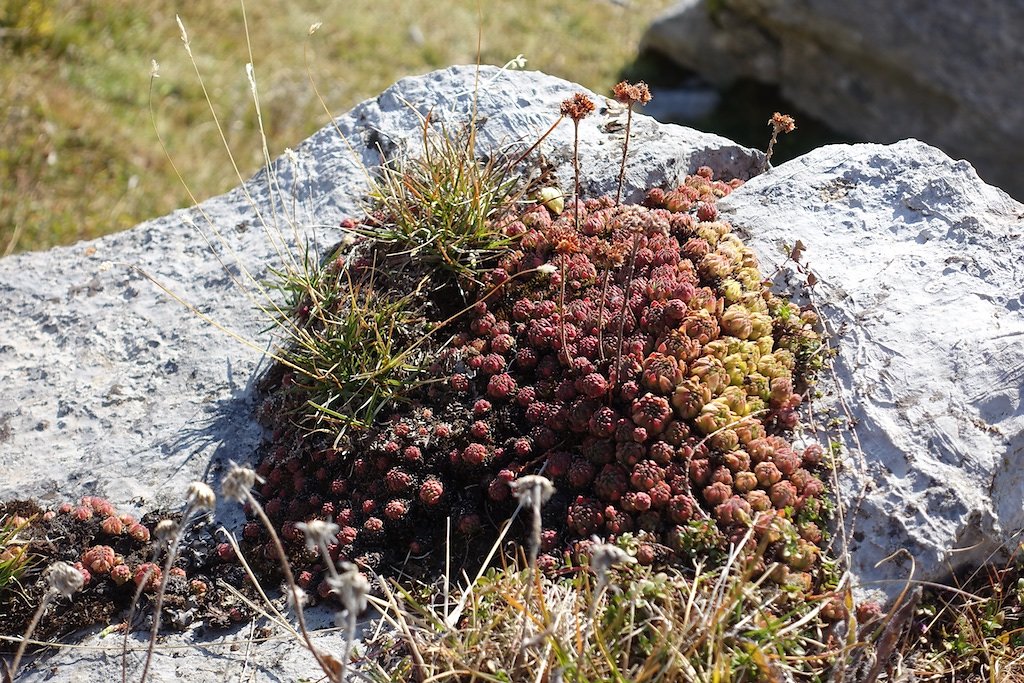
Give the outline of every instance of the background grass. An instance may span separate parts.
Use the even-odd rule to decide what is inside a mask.
[[[237,185],[191,66],[181,44],[174,14],[180,15],[243,174],[255,173],[261,163],[259,140],[244,68],[248,58],[241,6],[229,0],[0,0],[0,254],[67,244],[120,230],[190,203],[158,145],[148,111],[151,59],[159,61],[161,77],[155,81],[154,102],[159,127],[184,177],[205,199]],[[599,92],[607,92],[634,59],[639,36],[653,17],[669,5],[671,0],[590,0],[568,3],[561,0],[482,1],[482,23],[474,0],[250,0],[246,9],[272,156],[300,142],[327,122],[308,80],[303,49],[310,45],[310,70],[333,114],[339,114],[402,77],[476,59],[478,26],[483,28],[482,62],[501,65],[522,52],[529,60],[528,67],[574,80]],[[313,38],[307,36],[311,23],[324,22]]]

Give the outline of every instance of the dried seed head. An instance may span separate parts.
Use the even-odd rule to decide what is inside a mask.
[[[231,463],[230,469],[224,478],[221,485],[223,495],[229,499],[240,503],[245,502],[250,490],[257,481],[257,475],[253,469],[239,467],[236,463]]]
[[[340,567],[340,571],[337,577],[331,577],[326,580],[333,591],[337,596],[349,615],[356,615],[366,610],[367,606],[367,596],[370,590],[370,584],[366,578],[353,563],[343,562]]]
[[[286,590],[286,595],[288,608],[294,612],[296,612],[306,605],[308,597],[305,591],[301,588],[297,586],[293,586]]]
[[[307,549],[311,552],[316,552],[318,548],[328,546],[334,542],[335,536],[340,532],[340,527],[335,523],[318,519],[314,519],[308,522],[298,522],[296,525],[297,529],[303,533]]]
[[[215,495],[212,489],[205,483],[196,481],[189,484],[186,495],[187,503],[191,508],[211,510],[214,509],[216,501]]]
[[[649,102],[652,98],[649,88],[645,82],[641,81],[635,84],[631,84],[626,81],[622,81],[613,87],[613,94],[616,100],[621,103],[630,105],[636,103],[643,105]]]
[[[571,98],[564,100],[561,104],[560,112],[562,116],[569,118],[577,123],[594,111],[595,107],[594,103],[585,93],[579,92],[574,94]]]
[[[72,566],[62,561],[54,562],[49,568],[48,573],[48,581],[51,588],[66,597],[70,597],[76,592],[82,589],[84,582],[84,577],[82,573]]]
[[[601,540],[595,536],[591,539],[593,543],[591,554],[591,559],[590,564],[597,575],[602,576],[614,565],[626,563],[626,564],[635,563],[637,560],[621,548],[613,544],[599,542]]]
[[[796,129],[795,121],[792,116],[787,115],[775,112],[769,120],[768,125],[772,126],[775,133],[789,133]]]

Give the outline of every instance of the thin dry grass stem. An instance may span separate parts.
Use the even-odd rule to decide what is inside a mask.
[[[270,351],[256,344],[246,337],[226,327],[209,315],[204,313],[195,306],[166,286],[139,266],[132,264],[123,264],[128,268],[138,273],[156,286],[168,296],[205,322],[217,329],[248,348],[286,366],[293,370],[301,371],[301,369],[283,356]]]
[[[288,633],[282,637],[301,638],[300,634],[292,628],[285,618],[269,600],[264,596],[265,601],[262,605],[252,600],[238,589],[233,586],[222,581],[219,581],[218,585],[229,593],[240,602],[257,614],[280,627]]]
[[[242,190],[257,215],[258,219],[292,282],[305,283],[305,293],[313,299],[314,270],[320,268],[307,257],[300,262],[278,237],[283,235],[279,224],[278,197],[284,194],[277,180],[276,170],[270,158],[256,78],[245,5],[240,2],[249,57],[246,70],[260,134],[268,192],[275,229],[271,229],[270,225],[243,183]],[[273,320],[278,332],[301,345],[304,331],[278,304],[267,288],[250,273],[227,239],[223,237],[202,209],[198,209],[208,227],[233,258],[244,278],[259,291],[260,299],[253,297],[246,286],[236,278],[206,233],[193,224],[206,241],[233,282],[268,319]],[[241,177],[193,54],[184,25],[179,16],[178,21],[181,37],[202,89],[224,147],[241,182]],[[264,349],[256,347],[252,342],[197,311],[180,297],[171,292],[148,274],[142,273],[167,293],[205,320],[244,344],[262,353]],[[195,197],[170,157],[156,124],[151,95],[150,100],[150,114],[159,142],[175,173],[194,203],[198,204]],[[336,129],[355,159],[359,158],[349,141],[335,124]],[[296,220],[289,220],[295,242],[300,242]],[[271,353],[270,357],[288,367],[293,365],[290,360]],[[294,154],[286,150],[289,159],[298,171],[298,165]],[[368,180],[370,175],[361,161],[359,165]],[[153,78],[157,77],[155,61]]]
[[[315,23],[309,28],[307,39],[303,46],[304,64],[307,78],[320,105],[330,121],[332,126],[339,137],[348,149],[353,159],[359,160],[360,156],[348,138],[341,130],[336,117],[324,99],[313,76],[309,58],[311,38],[320,27],[320,23]],[[358,160],[357,165],[363,173],[367,187],[372,186],[372,175],[362,162]]]
[[[469,582],[454,610],[447,616],[446,622],[450,628],[454,628],[460,619],[468,601],[473,595],[473,590],[500,548],[511,526],[512,521],[517,516],[523,505],[520,500],[511,517],[503,523],[498,535],[483,561],[473,581]]]
[[[277,554],[285,581],[285,589],[289,599],[289,605],[294,609],[300,632],[305,645],[329,680],[337,681],[337,670],[333,658],[323,653],[314,645],[306,625],[302,601],[302,593],[295,580],[286,553],[273,525],[270,521],[258,500],[251,494],[251,489],[259,479],[254,470],[239,467],[233,463],[222,481],[222,492],[226,498],[242,504],[248,503],[268,532]]]
[[[367,608],[367,598],[370,588],[369,584],[355,566],[344,562],[340,573],[332,558],[328,547],[330,542],[340,530],[337,524],[315,519],[310,521],[297,524],[297,528],[304,534],[307,550],[319,552],[330,577],[327,580],[333,594],[337,596],[343,605],[341,616],[345,619],[345,645],[338,669],[338,680],[344,681],[348,661],[352,644],[355,638],[356,618]]]
[[[185,25],[178,14],[175,18],[179,28],[180,37],[190,61],[219,135],[224,149],[233,168],[235,175],[239,182],[243,194],[256,213],[258,219],[268,236],[272,236],[263,213],[252,197],[245,185],[245,179],[242,175],[233,153],[227,141],[226,135],[210,96],[203,75],[193,54]],[[279,251],[278,256],[284,261],[286,256]],[[244,15],[244,0],[240,0],[241,7]]]
[[[15,250],[24,230],[25,224],[24,222],[18,222],[15,227],[3,251],[2,256],[5,257],[11,255]]]
[[[287,263],[291,255],[287,249],[282,249],[271,230],[264,213],[252,196],[241,173],[233,153],[227,141],[226,135],[207,88],[203,75],[193,54],[186,29],[180,16],[176,15],[176,21],[178,25],[182,42],[192,66],[225,151],[240,185],[241,192],[255,212],[258,221],[274,248],[281,263]],[[250,78],[250,86],[256,98],[255,81]],[[243,269],[249,280],[255,283],[256,279]],[[209,226],[216,232],[212,222],[203,214]],[[218,235],[221,243],[226,245],[228,241]],[[235,255],[235,260],[241,267],[241,259]],[[191,191],[189,191],[190,198],[196,203]],[[268,176],[273,172],[268,168]],[[244,14],[244,1],[242,5]],[[261,122],[261,135],[263,134]]]
[[[159,556],[159,546],[155,544],[147,567],[140,581],[136,576],[136,587],[125,621],[122,640],[121,663],[121,677],[122,683],[127,683],[127,668],[128,640],[137,607],[145,588],[150,582],[157,568],[156,562]]]
[[[270,154],[255,72],[255,60],[253,56],[251,36],[247,17],[245,1],[239,0],[248,57],[248,61],[246,65],[246,73],[257,118],[257,128],[260,134],[261,150],[263,158],[264,170],[267,181],[268,197],[271,201],[272,215],[276,233],[280,234],[279,216],[276,209],[275,198],[283,195]],[[300,238],[296,229],[297,220],[287,221],[292,229],[295,241],[299,244]],[[292,252],[285,250],[289,257]],[[275,196],[275,185],[277,193]]]
[[[224,237],[199,203],[189,184],[184,178],[169,151],[157,123],[153,100],[153,81],[158,75],[158,66],[155,61],[150,81],[149,108],[151,123],[157,138],[158,144],[177,178],[207,226],[224,250],[228,252],[239,271],[247,281],[257,289],[262,298],[258,299],[252,295],[248,286],[239,280],[229,266],[209,235],[194,222],[186,219],[201,236],[231,281],[256,309],[265,314],[268,319],[285,321],[285,325],[289,324],[290,318],[277,304],[273,296],[249,270],[228,239]],[[137,266],[128,266],[142,274],[167,294],[196,314],[202,319],[246,346],[263,353],[264,349],[254,344],[247,338],[231,330],[199,311],[182,298]],[[277,242],[271,239],[273,245],[283,263],[287,263]],[[260,217],[266,231],[269,236],[270,232]],[[252,199],[248,197],[251,205],[256,206]],[[208,101],[211,108],[213,103]]]
[[[172,569],[177,558],[180,545],[194,519],[213,510],[215,503],[214,493],[204,482],[193,482],[188,488],[186,507],[178,524],[165,519],[157,525],[156,536],[158,543],[167,543],[169,547],[166,556],[160,582],[154,602],[153,621],[140,683],[145,683],[149,670],[161,622],[163,602]]]
[[[543,134],[541,134],[527,150],[518,156],[509,166],[510,169],[516,167],[538,148],[542,142],[552,134],[565,117],[564,115],[560,115]]]
[[[413,674],[416,680],[421,683],[426,679],[428,670],[418,646],[418,642],[410,630],[407,617],[407,612],[400,603],[386,581],[373,570],[368,568],[384,595],[385,603],[392,607],[395,615],[395,622],[403,637],[407,642],[414,665]]]
[[[250,620],[249,629],[249,636],[246,641],[246,646],[241,669],[239,673],[239,683],[243,683],[247,671],[252,649],[253,640],[255,636],[255,618]]]
[[[247,501],[269,533],[276,552],[285,578],[286,590],[290,596],[296,596],[301,590],[296,583],[288,561],[287,555],[273,526],[260,504],[250,492],[246,489],[246,497]],[[295,612],[301,635],[308,649],[329,680],[334,681],[338,680],[334,669],[327,658],[313,642],[306,625],[302,599],[292,599],[290,603]]]
[[[49,585],[20,640],[19,646],[9,667],[5,666],[5,682],[10,683],[16,675],[30,639],[46,609],[53,600],[60,596],[70,597],[84,586],[84,577],[78,570],[66,563],[58,561],[50,565],[47,571]]]

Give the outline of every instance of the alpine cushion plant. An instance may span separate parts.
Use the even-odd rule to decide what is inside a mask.
[[[814,316],[773,295],[765,286],[754,255],[719,217],[715,202],[739,185],[702,168],[675,187],[651,189],[643,206],[620,206],[612,197],[529,202],[468,201],[464,193],[441,198],[434,189],[429,207],[414,208],[428,178],[452,177],[451,154],[429,152],[413,165],[419,176],[387,170],[384,194],[368,217],[344,222],[343,231],[358,235],[347,253],[334,252],[323,273],[378,302],[375,311],[394,304],[394,356],[409,362],[391,376],[395,394],[364,418],[313,431],[295,428],[296,414],[325,410],[302,373],[287,367],[269,375],[262,417],[275,435],[256,471],[266,481],[254,488],[293,557],[316,578],[325,579],[324,568],[303,552],[302,525],[318,518],[339,525],[327,551],[331,558],[374,568],[440,546],[449,516],[457,540],[486,542],[492,521],[508,519],[517,505],[509,484],[524,476],[542,472],[558,490],[543,506],[539,566],[550,569],[596,534],[614,539],[630,532],[641,540],[640,560],[696,561],[695,554],[721,552],[729,542],[746,542],[751,555],[764,544],[763,562],[778,561],[777,581],[809,586],[824,512],[819,448],[796,449],[785,436],[797,425],[802,392],[821,355]],[[319,387],[350,384],[346,358],[325,354],[317,362]],[[434,219],[468,207],[472,213],[458,251],[438,251],[456,225]],[[274,557],[268,536],[255,526],[245,541],[257,556]],[[331,315],[345,317],[353,298],[339,297]],[[456,179],[481,162],[462,156]],[[358,390],[343,405],[361,405]],[[297,301],[298,326],[308,309]],[[462,185],[470,197],[484,185]],[[351,354],[360,337],[352,336],[345,347]],[[451,140],[441,150],[463,150]]]

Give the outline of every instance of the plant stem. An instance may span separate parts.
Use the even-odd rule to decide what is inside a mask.
[[[282,544],[272,524],[260,504],[250,492],[246,490],[246,498],[264,526],[268,531],[278,555],[287,586],[295,598],[293,601],[300,632],[308,648],[329,680],[333,681],[337,680],[334,673],[312,641],[306,626],[303,608],[297,594],[297,586]]]
[[[611,272],[610,267],[605,270],[600,299],[599,306],[598,323],[597,327],[598,331],[598,351],[600,362],[605,360],[603,341],[603,332],[604,316],[607,293]]]
[[[560,296],[559,300],[560,320],[560,335],[564,357],[567,366],[572,359],[568,351],[565,331],[565,304],[566,266],[567,254],[563,252],[560,256]],[[574,168],[574,216],[575,232],[574,239],[578,236],[580,227],[580,190],[578,148],[578,139],[579,121],[574,119],[574,154],[573,158]]]
[[[627,121],[623,149],[623,153],[618,181],[618,186],[615,204],[620,206],[621,202],[622,187],[624,180],[624,176],[628,151],[630,131],[631,130],[632,104],[627,104]]]
[[[554,131],[564,118],[564,116],[560,116],[549,128],[546,132],[537,139],[526,151],[510,164],[510,169],[514,167],[520,163],[528,156]]]
[[[32,634],[36,628],[46,608],[51,600],[58,595],[57,591],[51,588],[45,593],[41,602],[21,639],[21,642],[16,652],[8,673],[8,680],[13,681],[17,673],[22,658],[27,648],[28,642]]]
[[[628,266],[626,282],[623,292],[623,302],[617,339],[617,349],[614,364],[614,375],[611,379],[611,389],[607,395],[610,402],[615,388],[618,384],[622,368],[622,352],[623,348],[625,319],[629,312],[629,302],[634,273],[636,256],[639,245],[640,234],[638,230],[634,235]]]
[[[779,131],[777,128],[773,128],[768,147],[767,147],[763,170],[766,171],[770,168],[770,160],[773,154],[774,148],[777,141]]]
[[[151,632],[142,674],[139,683],[145,683],[150,666],[160,626],[162,605],[173,564],[176,559],[180,544],[186,532],[186,528],[194,513],[194,508],[190,503],[183,513],[179,528],[170,546],[165,560],[161,582],[156,595]]]

